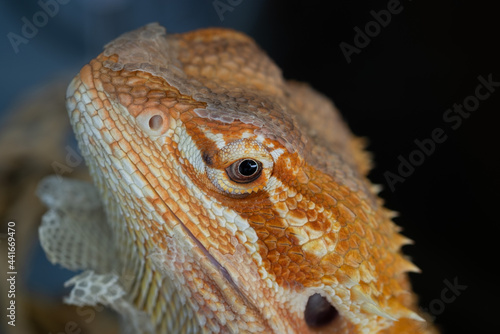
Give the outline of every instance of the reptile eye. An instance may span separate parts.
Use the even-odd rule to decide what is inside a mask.
[[[253,181],[257,179],[260,175],[262,171],[262,164],[258,161],[251,159],[241,159],[232,164],[226,168],[226,172],[231,180],[238,183],[248,183]]]

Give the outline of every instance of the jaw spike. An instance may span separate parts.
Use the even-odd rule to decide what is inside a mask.
[[[410,239],[403,235],[399,234],[397,234],[394,238],[394,242],[398,244],[399,244],[400,247],[406,245],[413,245],[414,243],[415,242],[411,239]]]
[[[383,186],[379,184],[373,184],[371,187],[371,191],[376,194],[378,194],[383,190]]]
[[[426,320],[415,312],[408,309],[408,312],[406,317],[414,320],[422,322],[426,322]]]
[[[400,213],[396,211],[388,210],[388,215],[391,220],[394,218],[395,218],[399,217]]]
[[[400,307],[398,311],[398,314],[400,318],[406,318],[421,322],[426,322],[426,320],[417,313],[405,307],[401,306]]]
[[[401,247],[406,245],[410,245],[414,244],[414,241],[410,239],[405,236],[398,233],[395,233],[392,240],[391,241],[391,249],[396,250],[394,251],[399,251]]]
[[[366,294],[362,292],[360,286],[356,286],[351,289],[351,294],[352,300],[360,304],[361,309],[368,313],[374,314],[391,320],[396,321],[397,319],[390,314],[386,312],[381,308],[379,304]]]
[[[360,304],[365,304],[365,303],[373,305],[377,305],[377,303],[369,296],[363,292],[362,293],[361,288],[360,286],[356,286],[351,289],[351,299],[355,302],[359,303]]]
[[[404,258],[402,258],[402,268],[404,272],[422,273],[421,269],[408,259]]]
[[[369,313],[388,319],[393,321],[397,321],[398,319],[392,316],[386,312],[384,311],[379,307],[375,305],[366,303],[361,305],[361,309],[366,312]]]
[[[426,322],[426,320],[422,317],[419,314],[403,305],[398,301],[394,299],[393,299],[389,301],[389,307],[398,318],[406,318],[421,322]]]

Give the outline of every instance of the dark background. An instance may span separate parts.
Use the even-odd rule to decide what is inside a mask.
[[[211,1],[74,1],[60,7],[60,12],[26,45],[20,45],[18,54],[14,53],[6,36],[1,39],[0,110],[6,110],[23,91],[38,85],[62,73],[75,73],[101,50],[103,45],[120,34],[152,21],[158,21],[173,33],[211,26],[224,26],[242,30],[252,36],[282,69],[285,77],[307,82],[334,100],[355,134],[369,138],[376,165],[370,175],[373,182],[384,186],[383,196],[389,208],[401,212],[396,221],[404,230],[404,234],[415,241],[415,246],[406,246],[405,251],[424,272],[410,275],[422,307],[430,310],[444,333],[494,333],[496,328],[499,295],[495,270],[498,254],[498,191],[500,187],[497,131],[500,100],[500,87],[454,130],[442,119],[445,111],[475,93],[479,75],[500,83],[497,10],[469,1],[401,1],[402,10],[357,54],[348,63],[339,46],[342,41],[354,45],[355,26],[363,29],[373,18],[369,12],[386,9],[389,1],[263,1],[243,0],[224,13],[222,22]],[[428,139],[435,128],[443,129],[447,137],[425,161],[391,191],[384,176],[387,171],[397,173],[400,155],[406,158],[418,148],[413,141]],[[40,9],[34,1],[1,1],[0,27],[2,36],[12,31],[20,34],[23,16],[30,17]],[[32,277],[28,279],[31,288],[54,292],[64,279],[46,282],[48,266],[38,248],[34,256]],[[442,294],[447,281],[467,286],[453,302],[443,303]]]

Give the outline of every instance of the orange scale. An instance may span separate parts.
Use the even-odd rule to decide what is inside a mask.
[[[178,118],[180,114],[177,110],[174,109],[175,104],[177,104],[177,100],[170,98],[166,97],[168,98],[163,98],[158,101],[164,106],[168,108],[170,113],[174,118]]]
[[[274,223],[269,223],[271,224],[267,224],[267,229],[271,235],[273,235],[275,239],[285,236],[285,228],[280,226],[270,225]]]
[[[141,113],[143,111],[144,107],[142,105],[132,104],[127,107],[129,108],[127,108],[130,114],[135,117]]]
[[[276,249],[270,249],[269,253],[268,251],[267,259],[273,263],[273,267],[279,259],[280,257],[280,252]]]
[[[126,93],[119,93],[118,96],[119,101],[123,106],[128,107],[133,102],[133,98],[130,94]]]
[[[135,97],[133,103],[133,104],[138,105],[140,105],[144,107],[147,102],[148,102],[148,98],[146,97]]]
[[[295,277],[295,281],[299,282],[303,282],[307,281],[309,276],[304,273],[305,272],[300,271],[296,273]]]
[[[301,263],[305,260],[304,256],[301,249],[297,249],[296,247],[292,247],[287,253],[288,257],[291,259],[292,263],[290,263],[290,270],[292,270],[292,267]]]
[[[274,264],[272,269],[273,271],[273,275],[274,273],[275,277],[280,277],[282,273],[283,269],[280,265],[276,264]]]
[[[102,85],[104,90],[110,94],[115,93],[115,86],[113,84],[106,82],[105,81]],[[121,92],[122,93],[127,93],[130,91],[128,90],[124,91],[123,89]],[[127,86],[123,86],[121,87],[125,87]]]
[[[123,83],[128,86],[135,86],[144,85],[147,81],[147,79],[136,76],[128,75],[130,72],[124,71],[122,71],[122,76],[124,76],[128,79]]]
[[[354,224],[354,233],[360,237],[361,238],[362,238],[366,235],[365,230],[365,229],[362,224],[359,220],[360,219],[357,219]]]
[[[256,229],[255,231],[257,235],[257,236],[260,240],[264,240],[269,237],[270,233],[264,228],[258,228],[260,229]]]
[[[315,266],[313,267],[309,266],[303,269],[302,271],[308,274],[308,276],[313,277],[320,279],[325,275],[326,271],[325,271],[323,266],[321,265],[319,266]]]
[[[340,193],[346,198],[350,196],[352,193],[350,189],[346,186],[341,186],[339,189]]]
[[[311,191],[316,194],[318,194],[322,192],[322,187],[317,184],[313,182],[308,182],[307,185],[310,191]]]
[[[343,265],[343,258],[336,254],[332,253],[327,255],[320,261],[321,271],[328,275],[332,275],[336,273],[339,268]]]
[[[350,235],[350,234],[347,228],[342,228],[338,233],[338,238],[340,241],[344,241],[349,239]]]
[[[267,258],[268,251],[269,251],[266,244],[261,240],[257,240],[257,250],[259,254],[262,258]]]
[[[352,221],[354,222],[349,223],[346,227],[346,228],[349,233],[349,235],[351,235],[355,234],[355,230],[356,220]]]
[[[262,265],[265,270],[269,273],[273,272],[271,270],[271,267],[272,269],[271,263],[268,259],[263,259],[262,261]]]
[[[375,244],[377,245],[381,245],[379,246],[385,245],[384,240],[381,234],[379,233],[375,233],[374,238],[375,236]]]
[[[345,263],[355,268],[358,268],[363,259],[361,255],[357,249],[352,249],[346,254],[345,259]]]
[[[291,210],[291,211],[296,209],[297,207],[297,201],[293,198],[287,198],[286,200],[286,204],[289,210]]]
[[[325,247],[329,250],[335,247],[338,241],[338,234],[336,233],[330,232],[323,235],[323,240],[325,243]]]
[[[350,246],[348,241],[346,240],[342,240],[344,241],[339,241],[335,250],[336,253],[342,256],[344,256],[350,250]]]
[[[95,71],[93,72],[94,76],[94,78],[101,80],[102,83],[109,83],[111,82],[111,78],[109,74],[115,75],[115,73],[111,71],[111,72],[106,69],[105,69],[102,74],[100,71]]]
[[[353,194],[350,196],[346,197],[345,202],[352,211],[356,210],[356,208],[360,206],[362,202],[362,201],[359,197],[359,196]]]
[[[277,244],[276,238],[272,235],[270,235],[264,242],[268,251],[271,251],[276,249],[277,247],[276,242]]]
[[[355,234],[351,236],[349,240],[349,244],[351,248],[359,248],[360,240],[359,236],[358,236]]]
[[[292,259],[293,263],[292,261],[288,267],[289,271],[290,269],[290,274],[292,274],[296,273],[300,271],[300,267],[298,263],[297,263]]]
[[[290,265],[286,265],[288,266],[282,266],[282,269],[281,276],[284,280],[288,280],[289,277],[291,273],[289,267],[290,269]]]
[[[228,244],[224,244],[220,243],[217,248],[220,253],[224,255],[229,254],[234,254],[235,251],[233,247],[230,247],[232,246]]]
[[[248,217],[247,218],[249,223],[253,225],[262,226],[264,226],[266,222],[266,221],[263,216],[259,215],[252,215]]]
[[[359,245],[358,243],[358,248],[362,257],[365,259],[367,259],[369,258],[371,254],[370,253],[369,247],[366,242],[365,240],[360,240]]]
[[[111,80],[112,83],[117,86],[120,85],[120,86],[125,85],[126,85],[126,81],[127,81],[126,77],[119,75],[121,76],[113,76]]]
[[[132,150],[131,146],[127,140],[121,139],[122,140],[118,141],[118,144],[123,151],[128,154],[128,152]]]

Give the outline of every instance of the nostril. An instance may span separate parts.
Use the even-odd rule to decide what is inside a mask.
[[[149,125],[150,129],[155,131],[160,129],[162,126],[163,122],[163,118],[159,115],[155,115],[151,117],[149,121]]]
[[[320,327],[328,324],[332,321],[338,316],[338,312],[324,297],[319,294],[315,294],[310,296],[306,306],[304,314],[306,323],[310,327]]]

